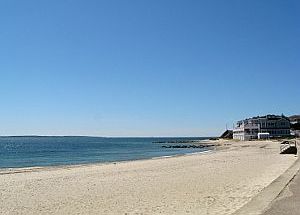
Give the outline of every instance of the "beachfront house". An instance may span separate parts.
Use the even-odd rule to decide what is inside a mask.
[[[300,124],[300,115],[294,115],[289,117],[291,124]]]
[[[298,137],[300,137],[300,115],[293,115],[295,116],[291,116],[289,117],[291,124],[291,135]]]
[[[267,115],[265,116],[259,116],[250,118],[243,120],[237,122],[235,127],[233,131],[233,139],[236,139],[244,141],[248,140],[257,139],[261,139],[262,135],[264,138],[262,139],[268,138],[285,137],[290,135],[290,122],[289,118],[284,116],[285,115],[278,116],[280,115]]]

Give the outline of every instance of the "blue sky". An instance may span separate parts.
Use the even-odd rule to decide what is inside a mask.
[[[158,0],[147,1],[143,0],[78,1],[74,0],[26,1],[2,0],[0,7],[0,135],[85,135],[108,136],[209,136],[218,135],[235,121],[250,116],[270,113],[291,115],[300,113],[300,2],[296,0],[292,1],[274,0],[214,0],[210,1]]]

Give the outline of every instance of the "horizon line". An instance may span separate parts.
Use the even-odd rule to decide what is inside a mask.
[[[89,137],[106,138],[199,138],[212,138],[217,136],[105,136],[87,135],[0,135],[0,137]]]

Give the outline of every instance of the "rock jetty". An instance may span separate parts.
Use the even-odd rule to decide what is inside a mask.
[[[213,144],[204,144],[190,145],[183,144],[181,145],[162,145],[162,148],[203,148],[214,147],[217,145]]]

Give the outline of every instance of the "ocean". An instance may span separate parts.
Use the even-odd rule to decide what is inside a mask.
[[[201,152],[210,149],[208,148],[163,148],[162,146],[167,144],[161,142],[170,141],[178,141],[199,140],[208,139],[203,137],[185,138],[114,138],[92,137],[57,137],[25,136],[23,137],[0,137],[0,168],[16,168],[25,167],[48,166],[68,165],[79,164],[98,163],[124,161],[132,160],[147,159],[157,157],[178,155],[197,152]]]

